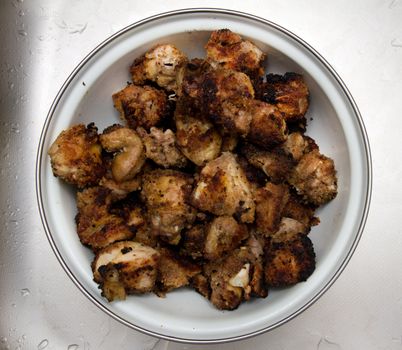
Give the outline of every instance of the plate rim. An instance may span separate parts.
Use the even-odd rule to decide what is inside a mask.
[[[72,281],[87,298],[105,313],[126,326],[145,334],[166,340],[192,344],[215,344],[243,340],[272,330],[286,323],[297,316],[316,302],[334,283],[348,264],[355,251],[360,240],[369,214],[372,192],[372,160],[369,139],[360,111],[350,92],[341,78],[331,65],[309,44],[292,32],[270,20],[245,12],[228,9],[208,7],[196,7],[194,8],[185,8],[164,12],[144,18],[126,26],[104,40],[88,53],[73,70],[68,76],[62,85],[52,103],[43,125],[37,149],[35,178],[36,196],[41,222],[53,251],[62,267]],[[72,272],[60,252],[51,233],[44,209],[42,194],[42,184],[41,179],[43,158],[46,153],[44,145],[51,120],[59,103],[70,84],[78,73],[94,55],[116,39],[131,30],[147,23],[164,18],[183,15],[190,13],[200,13],[235,16],[245,18],[273,28],[292,39],[310,52],[325,67],[341,88],[349,103],[357,122],[365,155],[366,175],[367,184],[365,194],[365,200],[360,221],[355,238],[344,260],[330,279],[311,299],[298,309],[286,317],[275,323],[248,333],[221,338],[206,339],[186,338],[163,334],[143,328],[124,319],[104,306],[91,294]]]

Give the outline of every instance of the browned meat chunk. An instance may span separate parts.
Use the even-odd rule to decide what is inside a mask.
[[[276,185],[272,183],[267,183],[264,187],[257,189],[254,194],[254,198],[256,206],[256,218],[255,223],[257,232],[266,236],[272,235],[278,229],[282,215],[283,209],[287,202],[289,196],[288,187],[283,184]]]
[[[254,216],[255,208],[249,183],[242,169],[238,163],[235,156],[231,153],[225,152],[218,158],[207,163],[201,171],[200,177],[192,194],[192,204],[196,207],[200,209],[220,216],[225,215],[234,215],[239,221],[249,223],[254,221]]]
[[[312,138],[309,137],[298,132],[294,132],[289,134],[285,142],[280,147],[296,161],[298,162],[303,155],[315,149],[318,149],[318,147]]]
[[[128,241],[123,241],[112,244],[98,252],[92,264],[93,273],[95,282],[99,283],[102,290],[102,294],[110,301],[121,299],[125,299],[127,294],[140,293],[145,293],[154,290],[157,274],[157,270],[159,258],[159,253],[152,248],[136,242]]]
[[[300,197],[294,194],[291,194],[283,210],[283,216],[294,219],[302,223],[307,227],[319,224],[319,219],[314,216],[315,212],[315,207],[311,205],[304,203]]]
[[[134,235],[135,231],[126,224],[122,218],[109,212],[111,200],[111,192],[107,189],[100,187],[91,187],[77,193],[77,202],[78,212],[76,216],[77,230],[78,235],[82,243],[89,246],[95,251],[117,241],[131,239]]]
[[[125,121],[130,128],[134,129],[140,126],[148,129],[153,126],[156,126],[169,112],[169,107],[166,94],[164,92],[149,86],[128,85],[122,90],[112,95],[115,108],[120,114],[121,119]]]
[[[210,299],[211,291],[210,284],[208,278],[203,275],[204,274],[199,274],[194,276],[191,280],[191,284],[194,289],[203,296],[208,299]]]
[[[155,82],[161,87],[169,91],[177,92],[178,88],[177,80],[181,69],[187,62],[187,56],[172,44],[164,44],[162,45],[158,45],[150,50],[142,56],[134,61],[130,69],[132,79],[135,84],[142,85],[148,80]]]
[[[263,85],[259,92],[260,96],[257,96],[262,100],[275,105],[284,116],[284,117],[287,122],[291,122],[303,118],[307,111],[309,104],[309,92],[308,88],[300,74],[292,73],[287,72],[283,75],[271,74],[267,75],[267,81]]]
[[[268,244],[265,255],[265,280],[269,287],[281,287],[291,285],[305,280],[311,275],[315,268],[315,255],[311,240],[305,234],[299,234],[298,236],[284,241],[274,241]]]
[[[182,247],[180,253],[185,256],[191,257],[193,259],[198,259],[204,256],[205,241],[206,235],[205,224],[198,224],[187,230],[182,233]]]
[[[333,160],[323,155],[316,149],[304,155],[301,159],[291,175],[289,180],[290,184],[294,186],[298,193],[307,201],[318,206],[326,203],[335,197],[337,193],[337,183],[336,172]]]
[[[60,133],[49,149],[48,153],[50,157],[52,169],[54,175],[69,183],[77,186],[81,188],[88,186],[97,184],[105,170],[101,155],[102,151],[97,132],[97,129],[92,122],[86,127],[82,124],[75,125]]]
[[[142,198],[145,203],[148,210],[149,219],[151,227],[160,238],[171,244],[176,244],[180,241],[182,229],[192,224],[195,219],[196,213],[195,209],[186,203],[192,191],[192,179],[188,174],[168,169],[166,170],[155,170],[147,172],[143,177],[143,187],[141,193]]]
[[[264,71],[263,64],[266,56],[256,45],[249,41],[241,38],[238,34],[234,33],[227,29],[220,29],[222,30],[213,31],[205,47],[207,54],[207,60],[215,67],[221,67],[234,70],[241,71],[249,75],[253,78],[256,78],[262,75]]]
[[[153,126],[148,134],[144,128],[138,128],[137,131],[141,137],[144,144],[146,157],[152,160],[157,164],[165,168],[172,167],[176,167],[181,168],[187,166],[187,160],[177,147],[176,142],[176,137],[172,130],[168,129],[164,131]]]

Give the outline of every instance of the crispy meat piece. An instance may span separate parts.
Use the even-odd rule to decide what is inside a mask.
[[[88,186],[97,184],[99,180],[102,176],[105,170],[101,155],[102,151],[95,125],[92,123],[86,127],[82,124],[75,125],[66,130],[62,131],[49,149],[48,153],[50,157],[52,169],[55,176],[60,178],[68,183],[75,185],[81,188]]]
[[[315,212],[315,207],[309,204],[302,200],[302,198],[291,192],[289,198],[284,208],[282,213],[284,217],[292,218],[302,223],[308,227],[318,225],[320,219],[314,216]]]
[[[263,171],[256,167],[250,164],[245,157],[241,156],[238,156],[238,161],[244,172],[251,186],[253,191],[254,191],[258,188],[264,186],[268,180],[267,176],[266,175]],[[243,145],[239,148],[242,149]]]
[[[172,130],[168,129],[164,131],[155,127],[151,127],[150,131],[148,134],[144,128],[138,128],[137,131],[141,138],[144,144],[146,157],[152,160],[157,164],[165,168],[173,167],[184,168],[187,164],[187,160],[177,147],[176,142],[176,137]]]
[[[299,234],[298,236],[292,237],[288,240],[280,241],[272,241],[267,244],[265,255],[265,280],[268,286],[273,287],[282,287],[294,284],[305,280],[311,275],[315,268],[315,255],[312,243],[308,236],[304,234]]]
[[[115,154],[111,165],[111,169],[113,178],[116,182],[125,182],[133,179],[140,171],[145,161],[145,154],[143,145],[141,140],[137,133],[132,129],[116,124],[105,129],[102,135],[100,135],[100,141],[104,149],[108,152],[114,152]]]
[[[135,235],[135,230],[127,225],[122,218],[109,212],[110,205],[112,200],[111,191],[102,187],[91,187],[78,192],[77,195],[77,204],[78,212],[76,216],[77,232],[81,242],[85,245],[89,246],[95,251],[105,247],[114,242],[124,240],[130,239]]]
[[[102,295],[110,301],[121,299],[125,299],[127,294],[140,293],[145,293],[153,290],[156,282],[158,264],[159,260],[159,253],[152,248],[137,242],[127,241],[112,244],[98,252],[92,264],[93,273],[95,282],[99,283],[102,290]]]
[[[184,98],[180,98],[177,103],[175,113],[175,117],[177,142],[183,154],[194,163],[199,166],[205,165],[205,163],[216,158],[220,153],[221,149],[222,139],[218,131],[214,128],[213,124],[208,121]]]
[[[336,172],[333,160],[323,155],[316,149],[302,156],[298,164],[294,169],[289,179],[289,183],[294,186],[298,193],[308,202],[318,206],[326,203],[335,197],[337,193],[337,183]]]
[[[295,163],[293,159],[283,151],[280,147],[276,147],[270,150],[264,150],[260,148],[249,143],[245,143],[240,149],[241,154],[245,157],[250,164],[262,170],[267,176],[271,182],[279,184],[286,181],[295,165]]]
[[[232,152],[234,151],[238,144],[239,139],[236,133],[224,133],[222,136],[222,146],[221,148],[222,152]]]
[[[130,69],[132,79],[135,84],[143,85],[148,80],[155,82],[161,87],[169,91],[177,92],[178,90],[177,77],[181,68],[186,64],[188,60],[185,54],[172,44],[163,44],[162,45],[158,45],[147,52],[142,56],[134,61]]]
[[[288,136],[285,142],[280,147],[296,161],[299,161],[303,155],[310,152],[315,149],[318,149],[318,147],[313,139],[309,137],[298,132],[291,132]]]
[[[200,274],[195,275],[191,280],[191,286],[199,293],[203,296],[208,299],[210,299],[211,291],[211,289],[209,281],[207,277],[200,273]]]
[[[271,104],[274,104],[284,116],[285,120],[288,122],[292,122],[296,120],[299,120],[305,116],[309,105],[309,90],[303,79],[302,75],[288,72],[283,75],[273,74],[268,74],[266,77],[266,81],[259,90],[259,94],[258,98]]]
[[[162,91],[149,86],[139,86],[130,84],[123,89],[112,96],[115,107],[120,114],[120,118],[126,122],[128,127],[135,129],[140,126],[148,130],[150,127],[155,126],[164,118],[169,114],[169,106],[166,94]]]
[[[204,253],[206,234],[205,224],[197,224],[192,227],[188,230],[182,231],[182,246],[180,252],[182,255],[190,257],[193,259],[198,259],[203,257]]]
[[[256,218],[255,223],[257,232],[266,236],[271,235],[278,230],[283,210],[287,202],[289,195],[288,187],[284,184],[279,184],[267,183],[264,187],[257,189],[254,193],[254,199],[256,207]]]
[[[171,250],[166,248],[159,248],[160,256],[160,260],[158,278],[158,293],[165,293],[170,291],[187,285],[190,283],[190,279],[201,272],[201,268],[197,265],[179,256]]]
[[[241,242],[248,237],[248,231],[246,225],[237,223],[237,222],[232,216],[221,216],[213,219],[206,229],[206,233],[204,253],[205,258],[209,260],[216,260],[229,253],[240,246]]]
[[[181,237],[180,232],[186,227],[192,224],[196,216],[196,210],[186,203],[192,190],[192,185],[193,179],[188,175],[181,172],[168,169],[164,170],[157,169],[146,173],[143,177],[143,185],[141,193],[142,200],[146,203],[151,229],[162,239],[171,244],[178,244]]]
[[[256,234],[252,233],[246,243],[246,246],[248,250],[247,253],[250,254],[252,263],[251,267],[252,267],[250,283],[251,291],[251,295],[264,298],[268,295],[268,290],[265,283],[264,272],[263,260],[264,256],[264,240],[259,237]]]
[[[235,156],[229,152],[225,152],[218,158],[207,163],[201,171],[200,177],[192,194],[191,201],[194,206],[204,211],[207,211],[216,215],[233,215],[241,222],[249,223],[254,221],[255,206],[253,201],[249,183],[242,169],[238,163]]]
[[[242,39],[238,34],[234,33],[227,29],[223,29],[219,30],[213,31],[205,47],[207,55],[207,60],[216,68],[221,67],[243,72],[254,78],[261,76],[264,72],[263,63],[266,57],[266,55],[254,44],[250,41]]]

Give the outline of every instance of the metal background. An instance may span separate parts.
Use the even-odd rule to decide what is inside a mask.
[[[1,196],[0,259],[0,349],[159,349],[321,349],[402,349],[402,231],[400,221],[402,210],[400,178],[402,171],[400,134],[402,130],[400,110],[402,95],[402,0],[376,1],[247,1],[190,1],[115,1],[0,0],[0,192]],[[249,340],[222,345],[201,346],[177,344],[152,338],[125,327],[98,310],[75,286],[62,269],[50,247],[40,221],[35,194],[35,158],[41,129],[53,99],[68,75],[90,50],[106,38],[125,26],[150,15],[174,9],[201,6],[224,7],[261,16],[287,28],[308,42],[329,61],[347,85],[358,104],[368,131],[372,150],[374,172],[373,195],[370,214],[363,236],[351,261],[341,276],[324,296],[300,316],[275,330]]]

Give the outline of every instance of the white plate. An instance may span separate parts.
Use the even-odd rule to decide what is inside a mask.
[[[73,72],[62,87],[50,110],[42,132],[37,159],[37,192],[40,211],[45,230],[54,251],[65,270],[82,292],[102,310],[128,326],[146,333],[167,339],[186,342],[219,342],[241,339],[264,332],[280,325],[303,311],[323,294],[339,275],[349,260],[360,238],[367,215],[371,191],[371,164],[369,146],[362,120],[350,94],[341,80],[325,60],[307,44],[288,31],[266,20],[238,12],[213,9],[189,9],[162,14],[131,25],[109,38],[90,53]],[[70,187],[64,184],[53,176],[46,152],[59,133],[73,124],[81,122],[88,123],[94,121],[100,129],[119,121],[117,112],[113,108],[111,94],[123,88],[130,78],[128,69],[133,60],[157,43],[173,43],[191,57],[204,57],[203,48],[211,30],[228,28],[252,40],[268,54],[268,71],[275,73],[293,71],[303,74],[311,92],[311,104],[308,114],[308,132],[318,143],[322,152],[334,159],[338,173],[339,183],[339,193],[337,198],[317,212],[322,222],[318,227],[314,227],[310,235],[315,247],[317,262],[316,270],[307,281],[286,289],[271,291],[267,299],[257,299],[243,304],[235,311],[218,311],[208,301],[192,290],[183,289],[169,293],[166,298],[159,298],[154,295],[130,296],[126,301],[109,303],[100,296],[100,291],[92,279],[91,264],[93,254],[79,242],[74,221],[76,210],[74,194]]]

